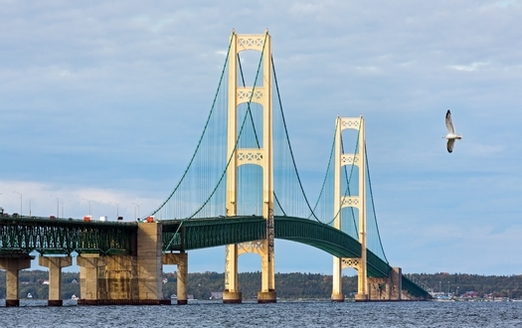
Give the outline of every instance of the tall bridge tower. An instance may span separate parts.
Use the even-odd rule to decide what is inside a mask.
[[[241,303],[242,297],[238,289],[237,278],[238,274],[238,256],[244,253],[256,253],[260,255],[262,264],[262,272],[261,291],[257,294],[258,303],[276,302],[274,252],[274,233],[273,154],[272,115],[272,81],[271,58],[271,38],[267,30],[264,34],[252,35],[238,35],[232,31],[229,54],[228,89],[228,111],[227,158],[231,158],[231,162],[227,170],[226,197],[226,208],[227,216],[237,215],[237,170],[242,165],[251,164],[260,166],[263,173],[263,186],[262,199],[263,216],[267,221],[267,238],[263,240],[227,245],[225,259],[225,289],[223,295],[223,303]],[[237,143],[238,133],[237,128],[238,124],[237,115],[239,104],[253,102],[260,104],[263,112],[262,143],[259,148],[239,148]],[[238,86],[238,53],[248,50],[261,51],[262,68],[261,69],[262,74],[255,86]]]
[[[333,257],[333,287],[331,299],[338,302],[344,301],[344,295],[342,292],[342,268],[353,267],[358,271],[358,292],[356,295],[356,300],[363,301],[368,299],[367,262],[366,205],[366,171],[364,117],[344,118],[338,117],[336,122],[335,145],[334,188],[334,212],[336,215],[334,219],[334,227],[341,230],[342,214],[342,208],[349,207],[353,207],[358,209],[358,214],[359,228],[358,232],[359,241],[361,245],[361,253],[360,258],[343,258]],[[341,170],[344,165],[356,165],[358,168],[358,194],[355,196],[343,196],[341,180]],[[346,129],[354,129],[359,131],[357,151],[352,154],[346,153],[342,153],[341,140],[341,132]]]

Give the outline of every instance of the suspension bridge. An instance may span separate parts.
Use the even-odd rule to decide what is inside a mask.
[[[294,155],[289,130],[286,123],[271,47],[271,36],[267,33],[241,36],[232,31],[225,60],[210,110],[193,154],[179,181],[165,200],[147,215],[147,223],[100,222],[29,217],[0,217],[0,267],[7,271],[7,305],[18,306],[18,271],[30,266],[31,252],[40,252],[40,264],[50,268],[50,284],[49,305],[61,305],[59,281],[61,267],[71,265],[71,253],[76,252],[80,268],[81,304],[162,304],[161,279],[162,265],[173,264],[178,265],[177,304],[187,304],[186,280],[189,250],[225,245],[225,275],[223,303],[238,303],[243,300],[237,279],[239,256],[246,253],[258,253],[261,263],[261,289],[257,295],[258,303],[276,302],[274,239],[284,239],[316,247],[332,255],[333,261],[332,301],[344,301],[345,297],[342,289],[342,269],[356,268],[358,277],[357,301],[386,300],[429,299],[429,294],[422,288],[403,276],[400,268],[391,266],[386,257],[379,233],[372,189],[365,138],[365,122],[363,117],[336,117],[329,157],[325,161],[325,173],[317,198],[312,201],[305,192]],[[254,60],[244,60],[246,52],[250,55]]]

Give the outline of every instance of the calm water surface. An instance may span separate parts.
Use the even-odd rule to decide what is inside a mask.
[[[20,308],[10,308],[0,307],[0,327],[259,327],[449,327],[522,327],[522,302],[403,302],[381,303],[361,303],[347,302],[343,303],[319,302],[280,302],[273,304],[246,303],[234,305],[226,305],[216,302],[197,302],[184,306],[108,306],[96,307],[76,306],[75,302],[64,301],[64,307],[46,307],[46,301],[22,301]]]

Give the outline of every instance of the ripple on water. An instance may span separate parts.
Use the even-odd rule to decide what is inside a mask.
[[[217,302],[202,302],[181,306],[105,306],[95,307],[83,306],[79,307],[66,302],[63,307],[46,307],[46,301],[23,301],[19,308],[5,308],[5,303],[0,305],[0,327],[187,327],[319,327],[445,327],[449,326],[468,327],[522,326],[522,302],[425,302],[357,303],[352,302],[332,303],[328,301],[302,302],[281,302],[273,304],[260,304],[249,302],[238,304],[224,304]]]

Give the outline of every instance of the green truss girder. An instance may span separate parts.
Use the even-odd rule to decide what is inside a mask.
[[[302,243],[318,248],[337,257],[360,257],[361,251],[360,243],[343,232],[330,226],[314,221],[295,217],[275,216],[275,238],[284,239]]]
[[[162,220],[164,251],[177,251],[204,248],[264,239],[266,235],[266,222],[264,218],[257,216],[250,216],[246,217],[225,217],[183,220]],[[352,237],[333,227],[314,221],[295,217],[275,216],[275,238],[284,239],[302,243],[318,248],[338,257],[351,258],[360,257],[361,251],[360,243]],[[368,277],[386,277],[392,267],[371,252],[367,250],[368,268]]]
[[[368,277],[386,277],[388,276],[391,269],[392,269],[390,265],[386,262],[381,259],[372,252],[371,251],[367,249],[367,273]]]
[[[275,237],[302,243],[321,249],[335,256],[343,258],[357,258],[361,256],[361,245],[357,240],[343,232],[328,225],[312,220],[306,220],[301,218],[281,216],[275,216]],[[368,268],[367,273],[369,277],[387,277],[391,268],[388,263],[384,261],[367,249],[367,260]]]
[[[173,251],[197,249],[264,239],[266,238],[266,222],[264,218],[257,216],[252,216],[244,217],[238,216],[236,217],[224,217],[201,219],[193,219],[181,221],[177,220],[162,221],[163,228],[163,251]]]
[[[415,297],[422,299],[430,299],[432,298],[430,294],[425,290],[424,289],[413,282],[405,276],[403,274],[402,279],[402,288],[408,291],[408,293],[409,293]]]
[[[0,253],[7,254],[20,252],[28,254],[34,250],[42,254],[70,254],[71,252],[84,253],[115,254],[136,254],[136,243],[137,229],[135,224],[99,222],[93,221],[87,222],[80,220],[71,220],[28,217],[10,218],[0,217]]]

